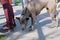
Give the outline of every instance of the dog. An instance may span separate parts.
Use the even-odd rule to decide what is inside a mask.
[[[54,20],[57,24],[56,23],[56,27],[58,27],[58,17],[56,16],[56,12],[57,0],[31,0],[23,10],[21,16],[22,17],[17,17],[15,18],[19,20],[21,25],[22,25],[22,30],[24,30],[25,29],[29,19],[30,16],[32,20],[31,23],[32,21],[32,25],[30,27],[29,31],[30,31],[34,30],[34,26],[35,20],[38,14],[40,14],[41,10],[44,8],[46,8],[47,12],[50,16],[52,20],[52,25],[50,26],[54,27]]]

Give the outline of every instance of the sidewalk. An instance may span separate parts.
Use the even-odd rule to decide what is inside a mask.
[[[48,28],[51,25],[51,19],[48,14],[47,14],[45,9],[44,10],[42,10],[41,14],[40,14],[37,16],[37,19],[36,19],[35,30],[31,32],[28,32],[29,28],[30,25],[32,24],[30,22],[31,19],[29,21],[28,25],[27,25],[27,28],[24,31],[21,30],[21,25],[19,24],[19,21],[15,18],[15,21],[17,25],[15,29],[15,31],[10,33],[10,34],[7,34],[7,40],[60,40],[60,25],[59,25],[59,27],[57,28],[55,27],[55,28]],[[0,27],[5,24],[6,20],[5,19],[4,13],[2,8],[0,8]],[[21,6],[15,6],[13,8],[14,9],[14,15],[15,15],[15,17],[17,16],[20,16],[20,13],[21,13]],[[60,14],[58,15],[59,16],[59,22],[60,22]],[[60,10],[60,9],[57,9],[59,13],[60,12],[59,10]],[[60,24],[60,23],[59,24]]]

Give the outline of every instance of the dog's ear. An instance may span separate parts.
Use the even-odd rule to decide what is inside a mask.
[[[20,20],[20,17],[16,17],[16,19]]]
[[[27,8],[26,8],[22,11],[22,15],[25,15],[27,11]]]
[[[23,16],[25,14],[25,10],[23,10],[22,13]]]

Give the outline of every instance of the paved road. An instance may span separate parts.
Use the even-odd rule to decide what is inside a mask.
[[[37,17],[35,26],[35,30],[31,32],[28,32],[29,28],[29,27],[31,23],[30,24],[31,19],[30,19],[28,24],[25,30],[23,32],[21,29],[21,25],[20,25],[18,20],[16,18],[15,21],[17,25],[14,32],[11,32],[11,33],[7,35],[7,37],[8,35],[7,40],[60,40],[60,24],[58,28],[54,27],[56,28],[47,28],[50,27],[51,23],[51,19],[47,13],[45,9],[43,9],[41,13],[41,15],[40,13]],[[6,20],[5,19],[4,13],[2,8],[0,8],[0,27],[5,24]],[[13,9],[14,9],[14,13],[15,17],[18,16],[20,16],[21,11],[21,7],[19,6],[14,6]],[[58,15],[59,19],[59,25],[60,23],[60,14]],[[59,9],[58,9],[57,10],[59,13],[60,11]]]

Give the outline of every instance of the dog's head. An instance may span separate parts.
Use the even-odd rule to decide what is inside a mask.
[[[19,20],[22,27],[25,27],[26,26],[29,19],[29,13],[27,9],[26,7],[22,12],[21,16],[19,17],[17,17],[15,18]]]

